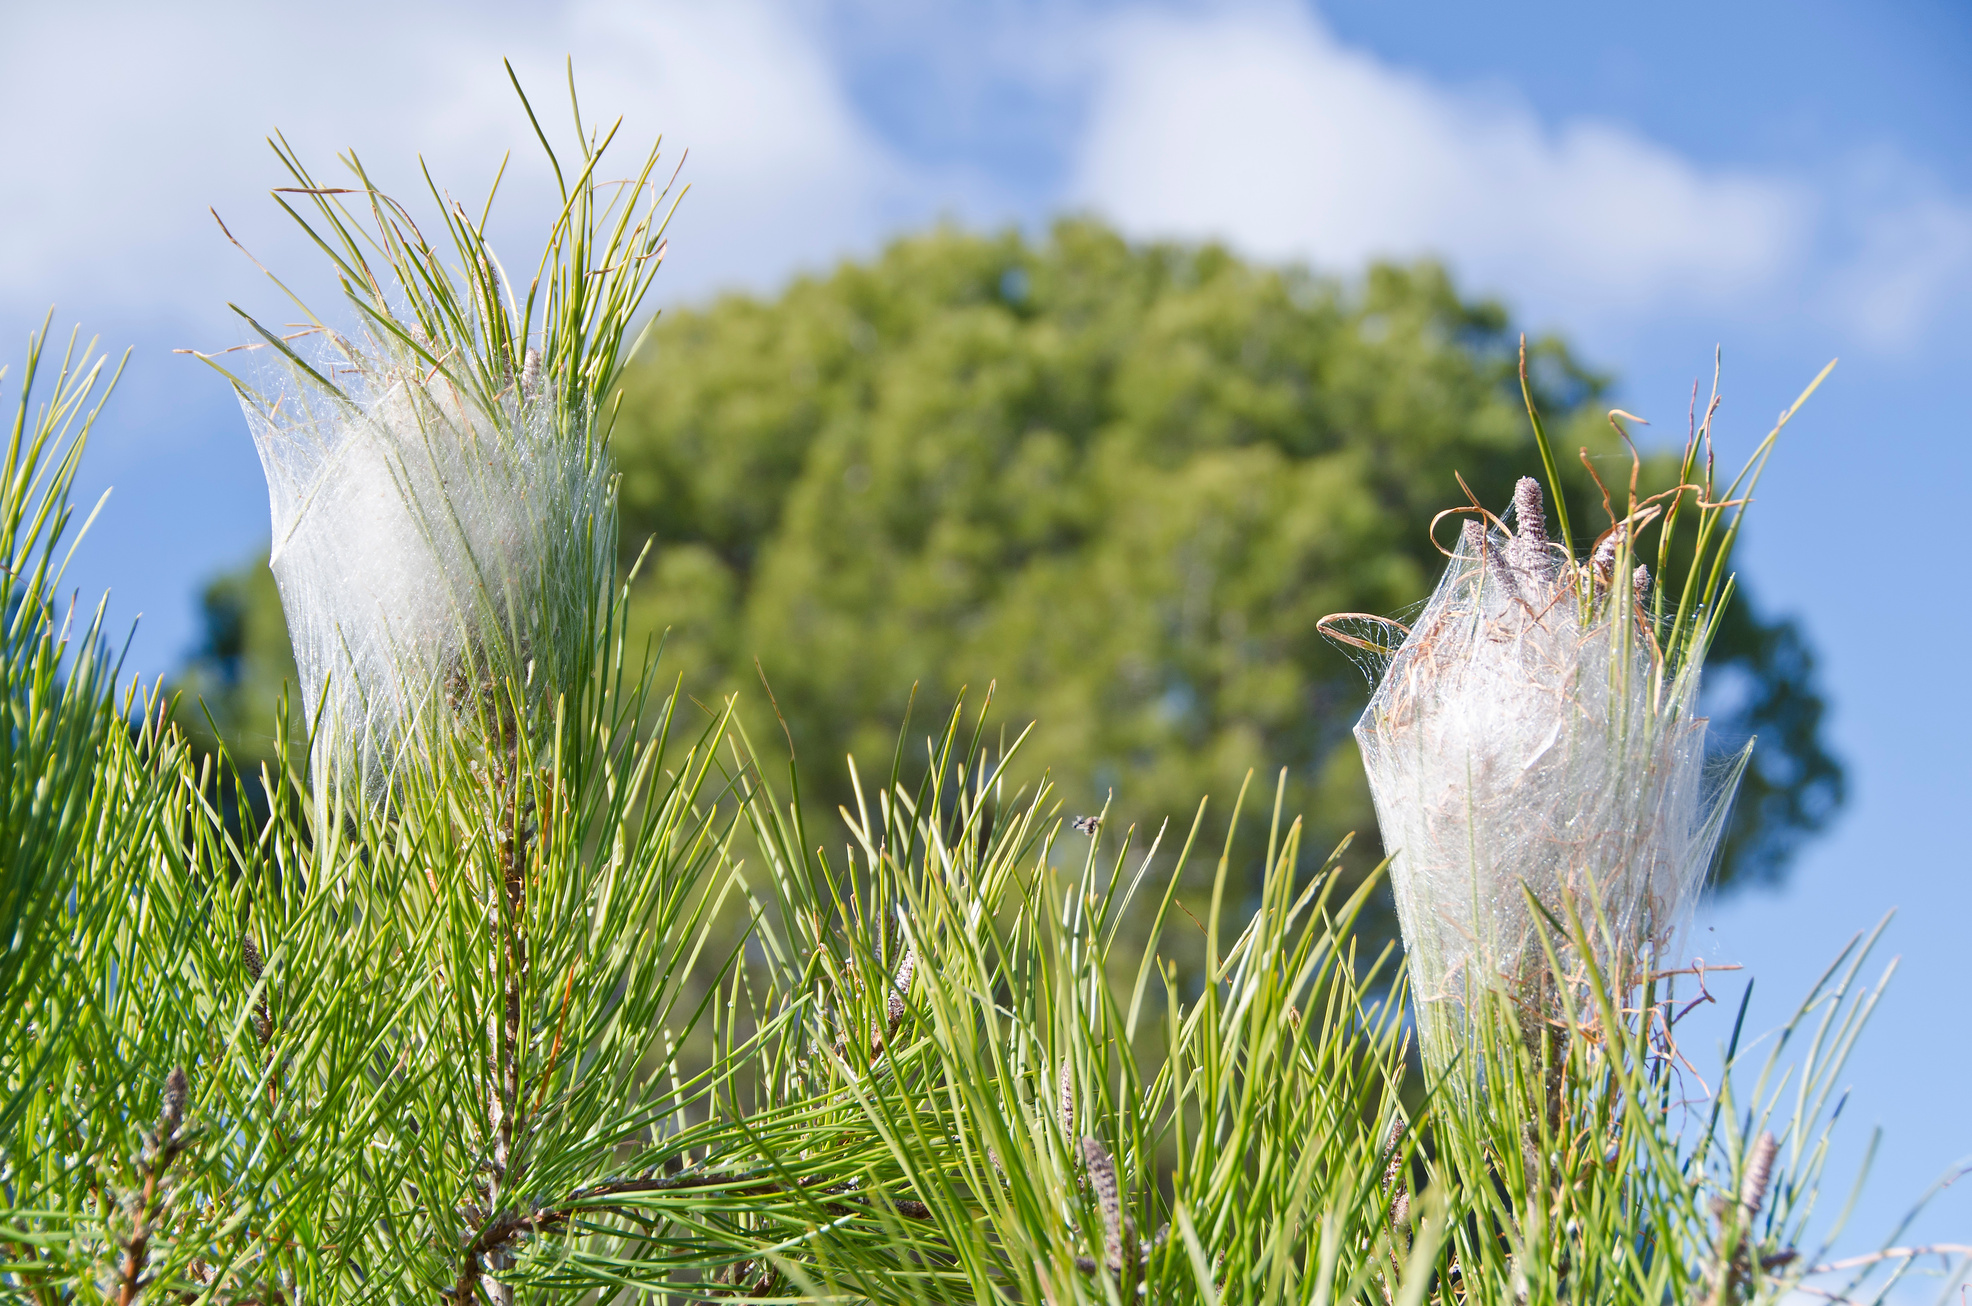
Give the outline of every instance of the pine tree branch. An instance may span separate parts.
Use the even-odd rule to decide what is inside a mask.
[[[183,1067],[174,1067],[166,1079],[162,1106],[155,1137],[143,1160],[144,1187],[137,1218],[130,1237],[124,1245],[125,1254],[118,1280],[117,1306],[133,1306],[147,1282],[146,1269],[161,1188],[167,1172],[184,1147],[179,1132],[189,1089]]]

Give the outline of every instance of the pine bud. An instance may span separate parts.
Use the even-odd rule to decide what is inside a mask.
[[[1754,1144],[1747,1161],[1740,1196],[1740,1204],[1745,1218],[1750,1221],[1758,1215],[1763,1205],[1771,1179],[1773,1163],[1777,1152],[1777,1141],[1771,1133],[1763,1131]]]
[[[1106,1258],[1110,1266],[1119,1267],[1122,1262],[1122,1224],[1121,1189],[1112,1157],[1100,1141],[1092,1137],[1084,1137],[1082,1141],[1082,1149],[1091,1185],[1097,1197],[1104,1221]]]
[[[1403,1186],[1404,1168],[1400,1145],[1408,1126],[1401,1117],[1393,1121],[1386,1147],[1387,1162],[1383,1185],[1386,1191]]]
[[[1390,1195],[1389,1216],[1392,1227],[1401,1228],[1408,1224],[1410,1206],[1406,1170],[1400,1144],[1407,1130],[1407,1123],[1400,1117],[1393,1121],[1386,1148],[1387,1163],[1383,1183],[1384,1192]]]
[[[1626,527],[1619,522],[1595,549],[1592,560],[1597,578],[1606,585],[1613,580],[1616,555],[1626,536]]]
[[[1513,498],[1515,536],[1508,547],[1509,559],[1516,570],[1543,581],[1552,580],[1555,562],[1545,527],[1545,511],[1543,495],[1538,481],[1532,477],[1523,477],[1516,483]]]
[[[241,943],[242,964],[251,981],[258,985],[263,973],[263,961],[252,935],[243,935]],[[273,1029],[270,1010],[263,991],[262,996],[257,1000],[252,1018],[252,1025],[257,1041],[264,1046],[270,1041]]]
[[[188,1079],[182,1066],[175,1066],[168,1075],[163,1088],[162,1105],[157,1132],[160,1146],[168,1146],[175,1138],[182,1123],[189,1090]]]
[[[1058,1118],[1064,1136],[1073,1136],[1075,1123],[1075,1101],[1072,1063],[1065,1055],[1059,1067]]]
[[[906,1015],[906,997],[914,975],[915,963],[914,949],[908,946],[894,976],[891,992],[888,997],[887,1012],[890,1030],[894,1030]]]

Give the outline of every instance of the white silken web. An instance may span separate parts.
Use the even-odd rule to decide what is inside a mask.
[[[409,351],[359,347],[334,337],[335,386],[293,386],[271,407],[242,396],[269,486],[273,533],[270,562],[282,596],[313,737],[311,760],[319,797],[333,789],[380,801],[399,762],[424,747],[421,734],[494,685],[521,685],[524,712],[532,712],[585,673],[596,605],[606,601],[616,533],[608,463],[583,414],[568,412],[540,382],[534,357],[497,395],[474,397]]]
[[[1441,1064],[1456,1052],[1479,989],[1503,988],[1539,1019],[1554,1016],[1563,987],[1583,985],[1589,961],[1621,988],[1671,957],[1707,874],[1749,749],[1707,765],[1706,719],[1696,714],[1699,666],[1666,667],[1646,614],[1647,574],[1639,567],[1629,584],[1614,580],[1619,528],[1586,566],[1569,563],[1544,534],[1539,486],[1529,478],[1516,494],[1517,532],[1469,521],[1437,587],[1394,653],[1356,729],[1382,833],[1426,1053]],[[1571,913],[1592,945],[1586,958],[1568,941]],[[1558,973],[1549,965],[1541,934],[1557,949]]]

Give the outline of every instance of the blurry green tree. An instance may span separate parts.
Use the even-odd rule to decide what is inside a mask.
[[[202,643],[176,679],[179,721],[197,748],[209,752],[217,739],[225,739],[247,771],[274,757],[277,716],[284,686],[290,695],[296,693],[295,663],[275,581],[264,554],[209,581],[200,598]],[[297,725],[302,719],[301,704],[289,703]]]
[[[630,373],[612,437],[621,474],[625,562],[654,543],[636,585],[634,613],[702,704],[739,689],[758,746],[781,732],[758,686],[757,656],[803,766],[814,841],[835,841],[834,806],[849,799],[847,753],[869,771],[888,765],[914,684],[928,725],[960,689],[996,682],[994,719],[1011,731],[1038,721],[1036,744],[1071,812],[1095,812],[1113,791],[1112,824],[1172,822],[1180,839],[1201,794],[1229,799],[1247,770],[1289,770],[1288,809],[1312,813],[1311,849],[1361,830],[1351,862],[1371,865],[1381,852],[1350,729],[1368,694],[1365,676],[1315,628],[1328,612],[1399,613],[1423,600],[1443,565],[1428,532],[1435,513],[1466,502],[1448,467],[1490,508],[1503,509],[1516,476],[1539,471],[1517,380],[1517,333],[1498,303],[1465,301],[1437,265],[1373,266],[1358,285],[1243,261],[1219,246],[1134,245],[1095,221],[1067,220],[1040,241],[942,228],[896,241],[875,260],[796,280],[773,301],[737,294],[663,315]],[[1717,738],[1761,737],[1726,840],[1722,879],[1768,881],[1842,803],[1843,772],[1824,744],[1812,651],[1792,621],[1764,619],[1743,587],[1724,618],[1709,665]],[[214,582],[205,595],[207,643],[181,678],[250,762],[267,753],[286,644],[272,580],[261,560]],[[1562,449],[1585,448],[1611,487],[1626,487],[1631,464],[1596,402],[1608,385],[1555,339],[1529,345],[1533,387]],[[1600,494],[1578,466],[1569,503],[1579,529],[1605,526]],[[1667,483],[1675,468],[1661,455],[1644,460],[1645,489]]]

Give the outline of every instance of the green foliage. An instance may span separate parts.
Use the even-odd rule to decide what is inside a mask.
[[[38,1301],[706,1300],[740,1296],[868,1302],[1169,1301],[1768,1302],[1782,1299],[1810,1264],[1796,1248],[1819,1168],[1829,1087],[1868,1007],[1851,966],[1830,994],[1793,1132],[1769,1114],[1795,1090],[1770,1079],[1745,1113],[1685,1109],[1657,1021],[1625,1015],[1617,996],[1565,1038],[1530,1039],[1503,1007],[1481,1047],[1491,1096],[1442,1085],[1405,1107],[1401,969],[1357,953],[1351,933],[1371,889],[1302,868],[1301,827],[1275,809],[1259,910],[1235,930],[1229,853],[1217,860],[1213,915],[1195,927],[1170,909],[1206,812],[1168,874],[1148,852],[1070,832],[1049,792],[1013,792],[1005,758],[981,749],[983,718],[948,717],[922,779],[861,792],[844,860],[809,853],[799,802],[775,799],[740,739],[732,771],[765,861],[735,865],[731,840],[699,815],[722,722],[684,751],[636,728],[639,692],[598,686],[571,704],[551,753],[524,757],[536,814],[525,897],[501,919],[511,858],[497,834],[513,812],[468,748],[431,758],[391,818],[351,809],[326,840],[277,815],[249,848],[225,848],[184,758],[125,752],[178,797],[153,843],[128,863],[132,906],[80,941],[77,1021],[5,1154],[7,1286]],[[1204,931],[1212,979],[1193,993],[1118,927],[1137,892],[1159,901],[1158,926]],[[517,1031],[514,1203],[487,1209],[488,1101],[505,1031]],[[752,925],[739,956],[707,955],[705,926],[722,894],[743,900]],[[1739,1203],[1765,1131],[1778,1125],[1789,1146],[1765,1197]],[[520,971],[502,937],[527,940]]]
[[[931,740],[932,762],[918,786],[857,787],[846,857],[807,852],[798,805],[755,786],[747,804],[775,893],[762,920],[768,975],[755,1011],[800,1013],[780,1060],[790,1087],[828,1087],[883,1162],[849,1192],[866,1201],[885,1189],[891,1220],[869,1219],[840,1200],[810,1256],[753,1257],[762,1287],[840,1293],[853,1301],[1100,1301],[1299,1300],[1323,1271],[1315,1259],[1324,1235],[1347,1249],[1335,1285],[1392,1287],[1384,1179],[1403,1078],[1402,988],[1384,989],[1394,957],[1359,958],[1351,932],[1372,891],[1360,885],[1344,899],[1333,865],[1299,875],[1301,825],[1275,819],[1260,908],[1239,927],[1221,911],[1234,876],[1230,836],[1218,862],[1206,954],[1213,980],[1189,996],[1156,951],[1164,928],[1191,928],[1172,907],[1179,878],[1206,825],[1204,807],[1176,861],[1070,829],[1047,789],[1018,793],[1007,779],[1014,756],[980,748],[986,717],[953,713]],[[1138,892],[1157,908],[1151,947],[1139,951],[1125,925]]]
[[[1176,887],[1208,821],[1203,805],[1176,862],[1036,814],[1049,800],[1008,793],[1009,758],[978,750],[983,724],[954,715],[932,742],[932,768],[917,790],[857,791],[847,861],[806,853],[797,805],[755,789],[749,811],[769,852],[766,953],[792,981],[759,1009],[823,1013],[802,1047],[781,1057],[799,1083],[822,1067],[852,1076],[838,1100],[878,1131],[889,1163],[853,1191],[872,1194],[893,1174],[887,1237],[864,1246],[858,1211],[844,1206],[799,1253],[755,1254],[749,1279],[759,1293],[824,1290],[850,1300],[965,1301],[1724,1303],[1785,1300],[1814,1268],[1809,1238],[1842,1069],[1878,996],[1861,975],[1876,936],[1853,942],[1775,1039],[1750,1091],[1736,1035],[1710,1101],[1675,1041],[1679,975],[1657,975],[1630,989],[1592,982],[1593,1005],[1550,1021],[1500,998],[1479,1014],[1471,1052],[1410,1105],[1402,1099],[1405,979],[1392,957],[1355,951],[1368,885],[1345,892],[1333,858],[1310,873],[1277,788],[1257,909],[1235,935],[1226,906],[1243,791],[1226,829],[1206,922],[1187,924],[1171,912]],[[1208,981],[1187,991],[1162,959],[1171,929],[1204,932]],[[1159,904],[1148,948],[1121,927],[1138,892]],[[1580,918],[1558,923],[1547,945],[1588,955]],[[1848,1290],[1877,1301],[1890,1283],[1861,1273]],[[1910,1264],[1908,1252],[1861,1260],[1857,1273]],[[1796,1079],[1778,1070],[1806,1042]]]
[[[1457,338],[1505,326],[1495,311],[1462,306],[1436,271],[1378,269],[1356,305],[1325,282],[1246,266],[1219,249],[1134,248],[1093,224],[1062,223],[1044,246],[940,231],[894,245],[875,263],[796,283],[773,304],[734,298],[660,319],[646,365],[632,371],[617,432],[627,543],[654,533],[658,547],[637,613],[670,636],[695,694],[744,684],[759,655],[824,811],[846,794],[841,756],[880,749],[914,681],[932,702],[989,680],[1014,727],[1034,719],[1068,802],[1095,811],[1113,788],[1121,812],[1155,819],[1179,813],[1255,766],[1290,765],[1296,806],[1319,793],[1333,833],[1369,825],[1354,762],[1334,748],[1361,698],[1360,676],[1314,629],[1329,611],[1401,609],[1425,589],[1429,548],[1419,527],[1451,487],[1441,470],[1484,448],[1502,468],[1525,446],[1524,423]]]
[[[279,725],[276,715],[285,702],[291,709],[288,729],[300,728],[302,717],[292,696],[297,679],[292,648],[275,581],[264,557],[210,580],[200,597],[201,644],[175,677],[176,719],[189,738],[204,752],[216,752],[223,742],[238,766],[250,773],[274,759]]]
[[[9,844],[42,860],[5,866],[14,921],[0,1051],[0,1290],[41,1303],[816,1301],[1547,1303],[1778,1301],[1814,1269],[1800,1242],[1818,1176],[1831,1084],[1866,1012],[1850,969],[1832,991],[1796,1097],[1775,1082],[1686,1111],[1662,992],[1597,989],[1595,1009],[1532,1028],[1518,1009],[1489,1010],[1472,1058],[1412,1089],[1402,964],[1361,929],[1377,880],[1313,858],[1290,805],[1315,761],[1282,768],[1264,835],[1234,801],[1201,915],[1179,900],[1201,839],[1222,826],[1201,803],[1182,848],[1144,847],[1120,809],[1073,823],[1031,748],[1042,732],[955,707],[925,739],[906,721],[881,782],[812,766],[822,725],[858,740],[891,692],[830,604],[861,594],[885,656],[984,654],[963,619],[1061,599],[1015,632],[1055,652],[1101,637],[1071,602],[1105,611],[1247,724],[1179,729],[1133,681],[1069,721],[1076,807],[1102,764],[1174,793],[1191,765],[1156,756],[1192,739],[1212,769],[1267,752],[1319,612],[1348,587],[1334,575],[1380,556],[1363,586],[1394,608],[1423,565],[1369,489],[1413,483],[1431,459],[1392,440],[1288,448],[1298,382],[1227,375],[1181,340],[1151,363],[1126,350],[1048,375],[1110,418],[975,440],[981,408],[863,378],[882,423],[830,418],[809,434],[744,567],[698,537],[665,539],[648,589],[546,567],[538,605],[474,629],[507,640],[545,620],[576,645],[539,675],[525,645],[457,651],[375,793],[333,770],[373,762],[311,745],[275,703],[256,810],[221,744],[202,761],[152,698],[133,724],[114,709],[90,639],[66,650],[46,595],[76,449],[57,438],[94,376],[68,371],[7,462]],[[394,203],[371,194],[380,266],[367,267],[334,201],[319,209],[356,306],[389,353],[491,424],[527,395],[529,323],[470,221],[450,230],[466,266],[448,271]],[[634,297],[608,281],[611,241],[594,242],[594,136],[548,259],[554,433],[592,453]],[[820,597],[785,620],[787,726],[801,755],[777,790],[738,700],[703,715],[638,646],[694,556],[727,615],[680,631],[690,674],[718,685],[716,646],[767,601]],[[1271,286],[1281,315],[1329,313],[1376,358],[1364,322],[1313,283],[1249,271],[1213,251],[1134,251],[1093,228],[1062,229],[1112,265],[1201,294],[1223,275]],[[1422,394],[1432,368],[1346,392],[1444,419],[1435,456],[1494,446],[1502,478],[1517,470],[1475,350],[1419,346],[1480,414]],[[1366,293],[1417,343],[1463,312],[1429,273],[1378,273]],[[979,321],[926,329],[989,387],[1001,304]],[[1091,277],[1077,293],[1085,315],[1186,315]],[[989,283],[1010,302],[1038,304],[1076,279],[1039,261]],[[1077,586],[1089,558],[1145,591],[1152,616]],[[782,556],[830,522],[873,561],[857,591],[848,551]],[[474,572],[563,546],[512,523]],[[271,631],[253,615],[213,647],[215,671]],[[854,689],[835,716],[801,648]],[[1437,285],[1436,308],[1403,325],[1395,307]],[[1003,485],[1031,435],[1039,472]],[[383,371],[378,352],[335,340],[342,357]],[[1176,584],[1146,554],[1197,562]],[[865,483],[883,511],[840,511]],[[283,588],[298,619],[322,595]],[[270,338],[298,373],[337,388]],[[1791,1129],[1784,1161],[1760,1137]]]
[[[0,1016],[0,1131],[16,1122],[47,1040],[61,1038],[75,1009],[64,986],[74,957],[64,945],[66,931],[98,928],[113,905],[86,866],[115,877],[141,838],[146,815],[141,803],[126,807],[118,801],[116,770],[127,760],[127,741],[112,699],[115,666],[103,641],[102,612],[60,611],[56,600],[67,555],[60,551],[72,517],[68,497],[84,444],[116,377],[72,336],[54,376],[51,397],[37,404],[34,389],[45,368],[46,325],[31,339],[0,469],[0,721]]]
[[[1280,783],[1255,873],[1241,867],[1235,802],[1202,921],[1175,900],[1211,815],[1202,804],[1183,847],[1168,857],[1111,823],[1073,829],[1046,781],[1019,786],[1021,740],[999,749],[989,716],[953,711],[925,742],[906,727],[883,782],[852,781],[846,852],[806,822],[797,769],[779,794],[732,716],[685,729],[686,700],[653,696],[656,665],[625,650],[626,590],[596,612],[590,677],[558,693],[544,729],[521,729],[524,686],[488,684],[396,771],[388,804],[340,788],[317,826],[285,706],[276,711],[268,813],[216,810],[214,785],[151,701],[133,731],[91,695],[70,699],[83,721],[10,778],[25,793],[80,773],[84,820],[57,828],[65,887],[36,926],[37,965],[20,970],[1,1059],[9,1116],[0,1130],[0,1289],[41,1303],[778,1300],[1108,1303],[1297,1300],[1376,1303],[1775,1302],[1816,1269],[1806,1241],[1835,1080],[1875,996],[1858,987],[1859,952],[1795,1023],[1819,1015],[1803,1079],[1766,1074],[1743,1104],[1728,1080],[1711,1108],[1687,1109],[1667,1028],[1673,996],[1598,991],[1596,1008],[1530,1031],[1518,1009],[1491,1010],[1471,1061],[1406,1101],[1405,976],[1391,949],[1357,951],[1373,884],[1312,864]],[[1879,1302],[1914,1257],[1902,1251],[1858,1267],[1846,1299]],[[1167,958],[1194,947],[1205,965],[1187,982]],[[58,480],[45,520],[64,521]]]
[[[740,296],[665,314],[629,377],[615,435],[628,555],[654,536],[656,553],[634,595],[634,619],[669,632],[667,648],[701,702],[755,683],[759,658],[803,764],[818,813],[848,796],[844,755],[880,753],[914,683],[928,702],[991,683],[1011,729],[1033,721],[1065,802],[1155,824],[1254,770],[1289,769],[1289,807],[1310,812],[1320,844],[1375,829],[1348,729],[1367,697],[1364,678],[1315,628],[1328,612],[1400,613],[1424,595],[1441,562],[1428,531],[1435,514],[1464,502],[1454,471],[1493,509],[1533,464],[1509,318],[1497,304],[1465,302],[1436,266],[1373,267],[1358,286],[1243,262],[1219,247],[1133,246],[1094,222],[1063,221],[1040,242],[938,229],[763,301]],[[1745,691],[1719,732],[1763,735],[1763,758],[1729,842],[1724,876],[1768,877],[1841,800],[1841,772],[1821,742],[1811,656],[1794,626],[1762,622],[1742,600],[1719,628],[1711,665]],[[1533,395],[1552,418],[1581,547],[1609,523],[1574,451],[1586,445],[1613,487],[1626,483],[1630,461],[1594,402],[1604,384],[1551,339],[1532,347]],[[1677,481],[1669,456],[1648,460],[1645,492]],[[1359,867],[1375,863],[1374,837],[1360,842]]]
[[[629,368],[612,438],[621,477],[624,558],[656,542],[631,598],[633,627],[665,640],[666,658],[708,710],[766,673],[808,779],[811,820],[849,800],[845,755],[882,756],[912,690],[933,703],[992,682],[1010,729],[1035,721],[1064,802],[1154,824],[1255,770],[1290,769],[1289,805],[1312,814],[1311,838],[1327,845],[1356,830],[1358,871],[1377,860],[1374,820],[1348,729],[1368,696],[1365,678],[1315,627],[1328,612],[1400,614],[1423,597],[1441,562],[1427,531],[1435,514],[1464,502],[1454,470],[1495,510],[1533,464],[1509,318],[1497,305],[1466,303],[1438,268],[1375,266],[1358,287],[1242,261],[1218,247],[1133,246],[1094,222],[1065,221],[1040,242],[942,229],[896,242],[875,261],[796,281],[774,301],[729,295],[704,308],[667,310]],[[1762,739],[1725,843],[1723,881],[1774,879],[1800,840],[1830,820],[1843,795],[1842,769],[1825,747],[1812,650],[1792,620],[1764,621],[1744,587],[1718,623],[1708,667],[1720,687],[1713,731],[1724,740]],[[1594,405],[1604,383],[1550,339],[1531,346],[1532,391],[1550,418],[1580,546],[1606,525],[1599,494],[1571,454],[1585,445],[1612,486],[1627,484],[1628,457]],[[214,583],[208,645],[183,684],[218,684],[229,630],[250,632],[241,684],[280,675],[274,603],[252,563]],[[246,732],[264,738],[269,698],[256,683],[224,699]],[[1675,483],[1678,467],[1667,455],[1646,460],[1644,490]],[[780,731],[763,700],[742,708],[756,737]]]
[[[1739,1046],[1745,1004],[1714,1089],[1707,1087],[1676,1042],[1681,970],[1622,988],[1592,970],[1581,988],[1587,1000],[1549,1016],[1494,990],[1485,995],[1466,1055],[1437,1086],[1429,1172],[1452,1208],[1438,1273],[1475,1301],[1725,1302],[1783,1300],[1803,1281],[1814,1217],[1845,1063],[1884,986],[1867,984],[1863,972],[1882,925],[1850,942],[1757,1061]],[[1544,939],[1550,964],[1570,950],[1586,956],[1590,937],[1609,928],[1592,901],[1576,904]]]

